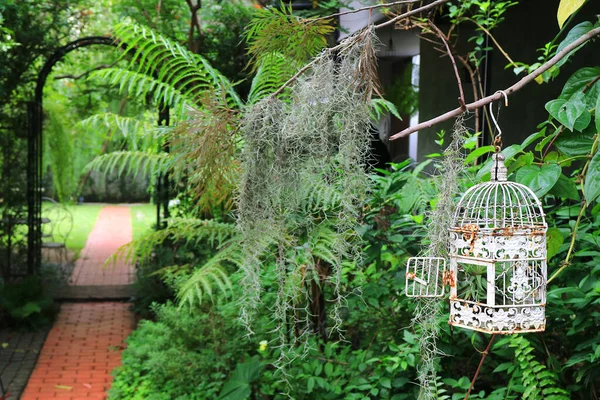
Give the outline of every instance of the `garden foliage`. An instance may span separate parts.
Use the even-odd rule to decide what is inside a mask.
[[[416,383],[424,358],[419,339],[429,334],[424,324],[411,324],[416,304],[404,296],[404,261],[431,244],[434,248],[441,239],[428,234],[428,221],[443,205],[439,193],[445,182],[444,165],[438,155],[413,168],[408,161],[366,174],[364,167],[344,171],[350,158],[345,152],[343,136],[357,129],[341,108],[347,100],[337,87],[335,72],[345,69],[344,58],[330,70],[328,57],[320,55],[307,75],[272,99],[267,95],[280,86],[269,79],[278,80],[287,55],[253,52],[259,66],[248,104],[239,106],[246,116],[226,125],[234,130],[235,150],[227,155],[240,164],[234,177],[241,180],[236,211],[237,226],[228,214],[216,210],[216,220],[174,220],[172,226],[129,248],[130,254],[140,260],[155,257],[165,246],[174,255],[183,248],[189,259],[170,259],[158,273],[180,303],[155,306],[156,320],[144,322],[130,340],[124,355],[124,366],[117,370],[111,398],[126,399],[138,390],[148,398],[208,398],[383,399],[416,399],[421,391]],[[546,104],[548,118],[523,142],[503,149],[510,178],[528,186],[541,197],[549,226],[549,278],[546,333],[504,337],[493,344],[470,399],[593,399],[599,387],[598,351],[600,340],[595,328],[600,322],[598,304],[600,197],[597,105],[600,100],[600,71],[594,67],[581,69],[570,77],[558,98]],[[429,361],[433,376],[429,397],[443,399],[464,399],[489,337],[483,334],[448,327],[445,311],[435,311],[429,321],[435,328],[437,349],[446,356]],[[465,134],[450,162],[461,163],[455,196],[476,182],[488,179],[492,146],[476,147],[477,134]],[[505,9],[515,4],[506,3],[468,17],[468,8],[450,8],[451,18],[471,23],[490,13],[490,25],[500,23]],[[251,336],[245,336],[237,318],[238,301],[253,298]],[[193,376],[180,369],[162,368],[170,351],[189,363]],[[596,26],[590,22],[572,27],[558,48]],[[290,16],[265,13],[259,23],[300,24]],[[363,123],[375,112],[367,109],[374,103],[355,98],[351,107],[368,107],[355,112]],[[433,166],[439,174],[430,178],[422,171]],[[542,83],[560,74],[559,69],[543,76]],[[339,301],[335,318],[325,311]],[[174,335],[171,346],[157,335]],[[216,323],[208,331],[205,317]],[[194,214],[193,207],[183,214],[187,219]],[[222,358],[207,365],[216,353]],[[357,158],[366,154],[355,146]],[[245,130],[236,129],[245,120]],[[195,254],[201,247],[207,254]]]

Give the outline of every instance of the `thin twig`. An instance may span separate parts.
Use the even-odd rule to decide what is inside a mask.
[[[564,130],[564,125],[561,125],[556,134],[552,139],[546,148],[542,156],[542,159],[545,159],[551,148],[556,140]]]
[[[429,19],[428,23],[431,28],[440,39],[443,43],[446,49],[447,54],[451,60],[454,71],[456,78],[459,91],[459,103],[461,108],[465,108],[466,111],[465,104],[466,104],[464,94],[463,88],[459,72],[457,67],[456,62],[447,40],[445,36],[441,30]]]
[[[488,344],[486,348],[482,354],[482,357],[479,364],[474,376],[472,380],[469,388],[464,398],[464,400],[468,399],[472,390],[477,379],[484,361],[489,353],[491,347],[494,340],[496,336],[496,334],[492,334],[492,335]]]
[[[420,2],[423,0],[401,0],[403,1],[398,1],[387,3],[376,4],[355,9],[336,13],[327,16],[310,19],[310,22],[314,21],[325,20],[333,18],[340,16],[359,12],[364,11],[369,11],[373,9],[381,8],[386,7],[391,7],[397,5],[409,4],[414,3]]]
[[[567,255],[564,261],[561,263],[562,265],[550,278],[546,283],[547,285],[553,280],[565,269],[570,265],[570,259],[573,252],[579,226],[586,209],[586,202],[584,199],[581,204],[579,213],[575,224],[573,228],[573,232],[571,234],[571,240]]]
[[[600,28],[595,28],[568,45],[540,67],[511,86],[502,91],[498,91],[491,95],[466,105],[467,110],[471,111],[485,106],[493,102],[504,98],[504,94],[508,96],[516,92],[533,81],[539,76],[557,63],[573,50],[594,37],[600,34]],[[422,129],[431,127],[439,123],[456,117],[463,112],[462,108],[458,107],[439,116],[410,127],[391,136],[389,140],[393,140],[407,136]]]
[[[302,68],[293,76],[287,81],[277,90],[273,93],[269,96],[273,98],[279,95],[284,89],[292,83],[315,63],[316,59],[312,59],[314,60],[307,64]]]
[[[508,60],[510,64],[516,67],[518,66],[510,57],[508,54],[502,47],[491,33],[485,28],[474,20],[471,20],[474,24],[478,26],[482,31],[484,31],[493,42],[504,57]]]
[[[571,240],[567,254],[567,255],[561,266],[546,282],[547,285],[553,280],[565,269],[570,265],[570,259],[572,256],[574,249],[579,225],[587,207],[587,203],[585,199],[585,194],[584,190],[586,177],[590,164],[594,155],[598,151],[598,147],[600,136],[596,135],[590,151],[588,159],[582,170],[581,177],[581,189],[584,199],[581,204],[579,213],[571,235]]]
[[[79,75],[65,74],[67,75],[58,75],[54,77],[55,80],[66,79],[72,79],[77,80],[82,78],[90,74],[94,71],[111,68],[112,67],[117,63],[115,62],[111,64],[102,64],[95,67]]]
[[[462,57],[459,54],[458,58],[468,72],[472,83],[473,99],[475,101],[479,100],[478,86],[476,84],[477,79],[476,78],[475,73],[473,69],[469,64],[467,59]],[[480,111],[478,108],[475,112],[475,132],[480,132]]]
[[[395,23],[400,20],[420,13],[427,10],[438,6],[448,2],[450,0],[438,0],[431,3],[399,15],[387,21],[380,24],[374,26],[375,30],[376,29],[382,28]]]

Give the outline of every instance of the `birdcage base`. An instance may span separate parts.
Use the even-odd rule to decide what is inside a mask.
[[[461,300],[450,300],[450,317],[449,324],[455,326],[486,333],[505,334],[535,332],[540,332],[545,330],[546,321],[545,316],[545,305],[541,304],[529,305],[489,306],[483,304]]]

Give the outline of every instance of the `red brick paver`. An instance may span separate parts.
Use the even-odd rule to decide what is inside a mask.
[[[127,303],[109,302],[98,302],[94,303],[72,303],[63,305],[57,320],[49,334],[40,354],[36,367],[20,400],[75,399],[105,399],[107,390],[111,383],[111,371],[120,364],[120,355],[125,339],[135,327],[135,319]]]
[[[85,246],[76,262],[71,281],[71,285],[124,285],[133,283],[134,267],[120,260],[116,264],[104,267],[105,262],[118,248],[132,240],[132,230],[130,208],[126,206],[106,206],[100,210],[97,222],[89,236]]]

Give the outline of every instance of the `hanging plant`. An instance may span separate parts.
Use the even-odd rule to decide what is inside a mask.
[[[279,98],[271,96],[256,103],[246,114],[243,128],[242,179],[238,195],[238,223],[242,238],[245,297],[241,301],[242,320],[250,327],[252,315],[261,302],[261,278],[270,263],[274,262],[278,287],[277,299],[273,309],[280,348],[288,348],[288,330],[293,329],[296,341],[314,332],[325,340],[341,325],[339,309],[344,300],[339,286],[343,260],[359,258],[356,228],[361,213],[362,197],[368,190],[366,170],[370,143],[370,116],[372,95],[377,92],[376,67],[373,30],[367,30],[343,42],[335,51],[325,50],[310,65],[310,69],[290,87],[289,94]],[[285,365],[288,351],[282,351],[279,365]]]

